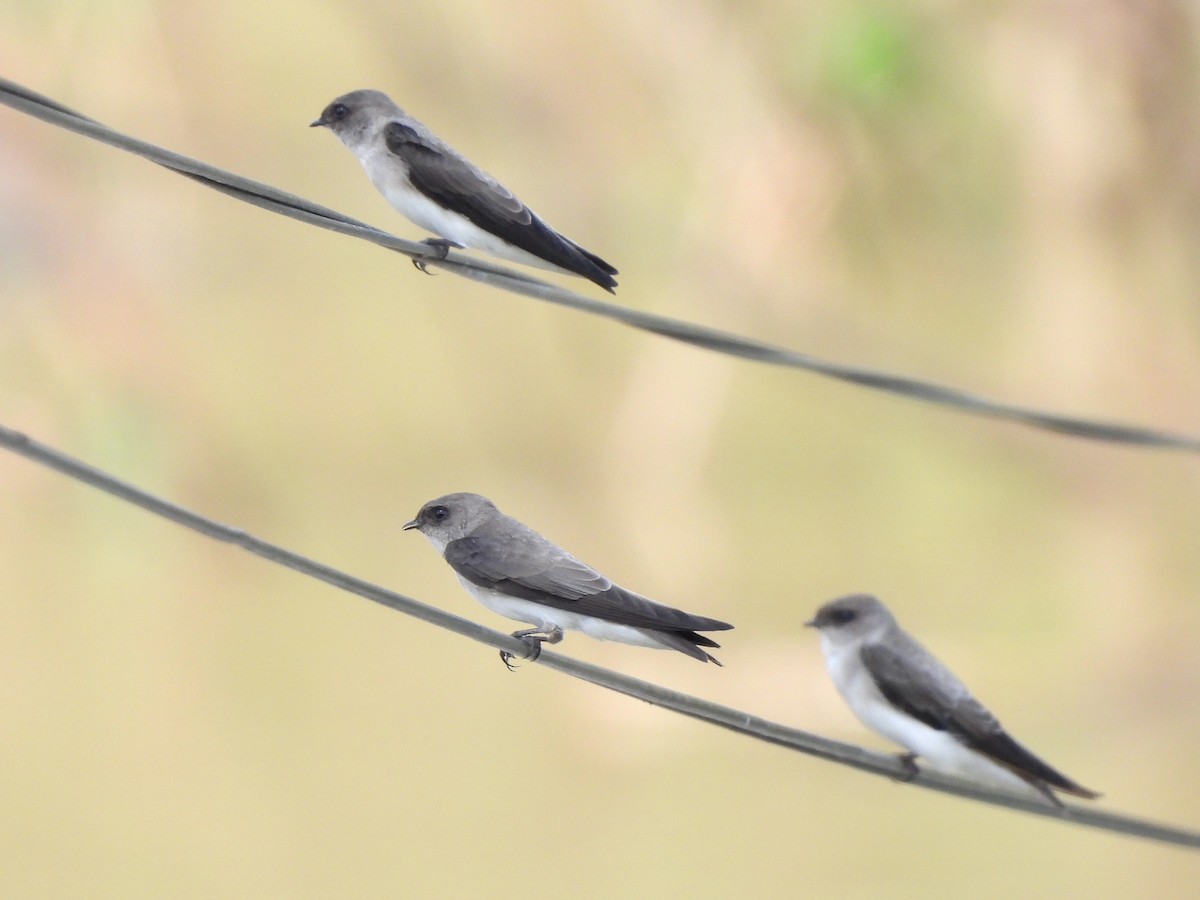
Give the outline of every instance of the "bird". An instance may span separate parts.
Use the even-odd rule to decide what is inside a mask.
[[[471,163],[380,91],[366,89],[350,92],[331,101],[310,127],[328,127],[357,157],[377,189],[404,217],[440,237],[424,241],[443,259],[451,247],[477,249],[514,262],[581,276],[615,294],[617,269],[550,227],[500,182]]]
[[[594,638],[653,648],[676,650],[700,661],[722,665],[705,648],[717,648],[721,645],[699,632],[729,630],[733,625],[660,604],[623,588],[522,523],[500,511],[493,502],[476,493],[452,493],[425,503],[403,530],[418,529],[443,556],[470,595],[497,614],[534,626],[512,634],[530,645],[527,659],[537,659],[543,643],[557,644],[566,630],[578,630]],[[511,670],[512,653],[501,651],[501,658]]]
[[[867,594],[853,594],[826,603],[806,625],[818,629],[830,676],[845,701],[864,725],[909,751],[898,755],[911,780],[919,770],[915,760],[924,757],[933,768],[1026,793],[1031,788],[1056,806],[1062,806],[1054,790],[1090,800],[1100,796],[1057,771],[1012,738],[994,715],[973,697],[964,684],[925,648],[901,628],[892,614],[878,598]]]

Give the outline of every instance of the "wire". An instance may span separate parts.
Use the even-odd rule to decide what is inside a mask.
[[[252,554],[449,631],[521,657],[529,650],[523,641],[362,580],[160,498],[0,424],[0,446],[37,463],[210,538],[237,546]],[[584,662],[543,650],[535,663],[598,686],[764,742],[891,779],[904,779],[908,772],[895,757],[829,739]],[[1041,801],[989,789],[985,786],[922,769],[910,783],[932,790],[1087,827],[1181,847],[1200,849],[1200,832],[1075,804],[1055,807]]]
[[[0,77],[0,102],[40,119],[138,155],[252,205],[337,232],[355,236],[466,277],[510,291],[617,321],[658,335],[731,356],[809,371],[861,386],[1045,430],[1106,442],[1200,452],[1200,438],[1131,426],[1079,419],[993,401],[953,388],[908,377],[830,362],[707,327],[635,310],[567,291],[516,271],[457,254],[441,259],[430,257],[424,244],[406,241],[310,201],[117,132],[27,88]],[[0,425],[0,444],[20,455],[197,532],[473,640],[520,655],[528,648],[519,640],[361,580],[156,497]],[[824,738],[544,650],[536,663],[591,683],[763,741],[893,779],[907,774],[895,758]],[[912,782],[929,789],[1112,832],[1185,847],[1200,848],[1200,833],[1077,805],[1056,807],[924,770]]]
[[[1130,425],[1085,419],[987,399],[960,389],[902,375],[828,361],[705,326],[658,315],[583,296],[507,268],[453,252],[443,260],[429,255],[429,246],[402,239],[300,197],[170,151],[116,131],[14,82],[0,78],[0,102],[34,117],[138,155],[221,192],[261,208],[324,228],[363,239],[470,279],[533,298],[613,320],[669,339],[734,357],[811,372],[848,383],[976,415],[1008,421],[1055,433],[1110,443],[1200,453],[1200,437]]]

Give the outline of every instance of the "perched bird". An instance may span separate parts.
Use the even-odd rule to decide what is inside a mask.
[[[1027,792],[1031,788],[1058,806],[1062,805],[1052,791],[1059,791],[1090,800],[1099,796],[1058,772],[1013,739],[995,718],[946,667],[900,627],[888,609],[877,598],[859,593],[826,603],[806,625],[818,628],[831,679],[852,710],[866,726],[910,751],[899,756],[913,777],[919,771],[914,760],[923,756],[934,769]]]
[[[555,231],[499,182],[467,160],[378,90],[357,90],[334,99],[311,125],[328,127],[357,156],[374,185],[399,212],[419,226],[441,237],[424,241],[445,257],[449,247],[478,249],[507,260],[582,276],[615,294],[617,268]]]
[[[420,529],[453,569],[466,590],[483,605],[500,615],[535,626],[512,634],[533,643],[528,658],[536,660],[542,643],[555,644],[562,639],[564,630],[578,630],[595,638],[660,649],[675,649],[703,662],[720,663],[702,648],[721,646],[698,631],[730,630],[733,625],[662,605],[620,587],[517,520],[500,512],[490,500],[474,493],[454,493],[427,502],[403,529]],[[513,654],[501,650],[501,657],[508,666]]]

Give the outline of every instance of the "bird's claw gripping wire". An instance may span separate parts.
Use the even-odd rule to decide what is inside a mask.
[[[411,260],[415,268],[428,275],[433,275],[427,268],[428,262],[446,259],[450,248],[463,249],[464,245],[451,240],[440,238],[428,238],[420,242],[435,250],[429,258],[415,257]]]

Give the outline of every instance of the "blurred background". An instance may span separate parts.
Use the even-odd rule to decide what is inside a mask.
[[[1200,827],[1200,462],[1192,455],[1100,445],[964,416],[781,369],[738,362],[442,274],[427,278],[397,255],[243,205],[132,156],[0,107],[0,415],[2,422],[187,507],[367,579],[507,631],[517,626],[475,605],[426,541],[399,528],[427,499],[454,490],[479,491],[623,584],[664,602],[735,623],[715,666],[570,635],[559,651],[835,738],[895,750],[860,727],[833,691],[807,617],[830,597],[874,591],[1033,749],[1122,812]],[[753,336],[827,358],[927,377],[998,399],[1200,434],[1200,22],[1190,2],[461,2],[68,2],[0,5],[0,73],[127,133],[297,193],[411,239],[426,236],[394,213],[333,135],[306,127],[338,93],[378,87],[514,190],[555,227],[621,268],[618,302]],[[508,675],[492,651],[200,537],[9,454],[0,454],[0,893],[9,897],[461,897],[530,892],[569,896],[836,897],[1185,896],[1196,888],[1195,855],[907,788],[747,740],[527,665]]]

